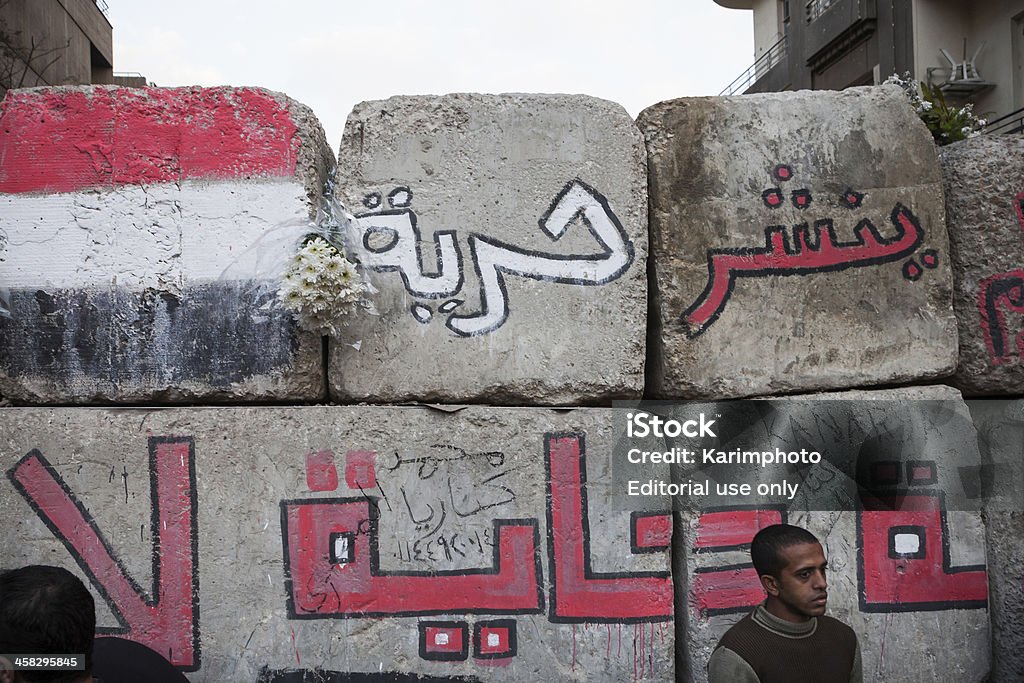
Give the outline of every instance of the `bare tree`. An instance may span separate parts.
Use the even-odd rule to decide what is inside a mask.
[[[63,57],[65,52],[70,45],[70,38],[62,45],[47,47],[46,35],[24,37],[21,30],[12,30],[3,16],[3,11],[11,0],[0,0],[0,98],[9,89],[35,85],[41,82],[48,83],[45,77],[46,72]]]

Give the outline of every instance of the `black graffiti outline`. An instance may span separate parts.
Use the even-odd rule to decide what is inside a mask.
[[[1006,336],[1006,315],[999,305],[1003,300],[1015,313],[1017,308],[1024,307],[1024,270],[1013,270],[983,279],[981,284],[983,301],[982,326],[987,338],[989,348],[995,364],[1002,364],[1012,359],[1015,349],[1007,349],[1008,343]],[[1017,297],[1012,296],[1016,290],[1022,293]],[[1019,352],[1024,356],[1024,351]]]
[[[591,560],[589,506],[587,491],[587,477],[585,432],[566,431],[564,432],[545,432],[544,437],[544,454],[546,489],[547,552],[550,571],[548,620],[553,623],[605,623],[626,624],[667,622],[675,619],[673,614],[638,617],[582,617],[560,616],[555,613],[557,603],[555,549],[552,502],[552,476],[550,460],[550,445],[552,440],[563,438],[574,438],[579,440],[581,525],[582,533],[584,579],[589,580],[645,578],[667,579],[672,575],[667,571],[625,571],[597,572],[592,569]],[[657,513],[664,515],[672,515],[672,510],[662,510]]]
[[[360,213],[354,216],[359,220],[382,216],[408,216],[414,240],[412,252],[416,259],[418,273],[426,280],[440,280],[446,276],[442,240],[448,240],[447,244],[454,252],[455,262],[452,266],[458,274],[457,282],[452,288],[434,292],[416,289],[412,285],[408,274],[404,268],[399,265],[389,265],[364,263],[365,267],[375,272],[398,272],[407,291],[416,297],[427,299],[438,299],[453,295],[461,290],[464,284],[464,267],[462,254],[458,243],[456,230],[444,230],[434,231],[432,239],[435,255],[435,274],[427,275],[423,269],[424,259],[419,245],[423,241],[415,211],[407,208],[392,209]],[[392,250],[400,240],[400,235],[395,229],[385,226],[371,226],[361,228],[364,232],[360,239],[364,248],[371,254],[380,254]],[[371,248],[369,244],[370,233],[378,234],[392,231],[395,237],[388,249]]]
[[[427,661],[464,661],[468,659],[470,639],[467,621],[419,621],[417,625],[418,631],[418,650],[420,658]],[[462,635],[460,652],[428,652],[427,647],[427,641],[426,631],[428,627],[460,630]]]
[[[511,658],[516,656],[518,652],[517,623],[514,619],[480,620],[474,623],[472,639],[474,659],[479,659],[483,660]],[[508,649],[503,652],[486,653],[482,652],[483,643],[482,638],[482,628],[503,628],[507,630],[508,638]]]
[[[478,283],[480,312],[460,316],[453,313],[446,318],[445,326],[457,336],[465,338],[487,334],[502,326],[511,314],[505,275],[514,275],[539,281],[586,286],[599,286],[618,279],[634,263],[635,247],[605,196],[577,177],[564,185],[538,221],[541,231],[554,240],[560,239],[566,228],[576,220],[583,224],[599,246],[599,252],[588,254],[555,254],[515,246],[498,239],[472,231],[467,239]],[[435,299],[460,293],[465,283],[465,268],[454,230],[434,231],[436,275],[425,275],[419,245],[421,238],[416,213],[410,208],[359,213],[355,217],[361,221],[378,216],[408,216],[413,235],[417,268],[421,278],[442,278],[445,272],[440,235],[444,235],[454,247],[458,280],[454,287],[443,291],[427,292],[411,287],[409,274],[399,265],[374,264],[369,258],[366,267],[376,272],[400,272],[406,290],[415,297]],[[365,251],[378,255],[398,246],[399,234],[394,228],[366,225],[360,238]],[[575,262],[584,266],[618,258],[623,261],[609,273],[589,277],[543,272],[545,267],[556,269]],[[572,193],[579,191],[589,198],[552,231],[549,223]],[[388,247],[370,248],[369,237],[386,231],[396,234]],[[586,212],[599,208],[608,223],[605,237],[594,225]],[[460,299],[447,302],[437,310],[446,313],[454,310],[465,301]],[[490,321],[476,328],[468,321]],[[427,323],[423,316],[413,316],[419,323]],[[533,263],[515,263],[532,258]]]
[[[901,501],[906,496],[937,497],[940,522],[940,536],[943,556],[942,569],[945,575],[988,570],[985,564],[952,566],[950,538],[945,500],[945,493],[941,490],[920,490],[899,488],[881,495],[870,497],[860,497],[855,515],[856,519],[856,534],[858,597],[859,608],[862,612],[871,613],[942,611],[957,609],[985,609],[988,605],[988,600],[945,600],[904,603],[868,603],[866,596],[863,515],[864,511],[889,511],[889,507],[885,505],[884,500],[893,500]],[[867,506],[878,505],[875,509]]]
[[[701,335],[716,321],[731,299],[737,279],[742,277],[757,278],[776,276],[804,275],[833,272],[894,262],[914,252],[924,240],[925,233],[916,215],[898,201],[889,217],[896,229],[896,234],[890,237],[883,237],[873,223],[867,218],[860,220],[855,227],[853,240],[842,242],[837,240],[833,219],[820,219],[814,222],[813,237],[806,222],[793,226],[793,236],[796,246],[791,243],[787,226],[774,225],[764,228],[765,247],[712,248],[707,251],[708,281],[701,294],[678,318],[687,337],[693,339]],[[901,250],[876,256],[868,256],[825,265],[764,267],[754,270],[729,270],[727,287],[720,305],[703,322],[689,323],[688,318],[705,304],[714,290],[716,278],[715,256],[751,257],[772,255],[775,251],[773,247],[773,236],[780,235],[785,256],[796,256],[802,253],[801,243],[816,254],[820,249],[823,237],[838,250],[868,246],[865,237],[869,234],[874,245],[883,247],[899,242],[907,233],[900,221],[900,215],[905,217],[915,232],[914,240]]]
[[[450,614],[514,614],[519,615],[542,614],[544,610],[544,585],[540,552],[539,520],[532,518],[510,519],[492,519],[493,540],[491,566],[444,570],[381,570],[379,555],[379,509],[375,497],[362,497],[297,498],[280,501],[281,528],[287,615],[289,619],[339,619],[384,617],[426,616]],[[288,527],[288,507],[306,504],[347,504],[368,502],[368,517],[365,532],[368,536],[370,577],[400,576],[416,576],[420,577],[485,575],[500,574],[502,566],[500,551],[501,528],[508,526],[532,527],[534,544],[534,569],[537,580],[537,607],[513,609],[473,608],[457,610],[426,610],[375,612],[297,612],[294,600],[294,582],[291,575],[290,550]],[[364,533],[361,521],[359,533]]]
[[[651,554],[663,552],[671,548],[671,542],[667,545],[662,545],[640,546],[638,536],[638,523],[641,518],[656,517],[669,517],[670,524],[673,523],[671,511],[632,511],[630,515],[630,547],[633,554],[651,553]]]
[[[719,513],[755,511],[768,511],[780,513],[780,524],[788,524],[788,507],[784,504],[745,504],[743,505],[731,505],[702,507],[699,511],[699,515]],[[732,544],[733,545],[699,546],[694,545],[691,549],[692,554],[696,555],[708,553],[712,554],[730,551],[750,550],[751,542]]]
[[[473,337],[488,333],[502,326],[511,314],[504,274],[514,275],[540,281],[587,286],[599,286],[618,279],[632,265],[635,255],[633,244],[618,218],[612,210],[606,197],[579,178],[574,178],[562,188],[538,221],[541,231],[557,240],[566,227],[577,219],[582,223],[601,248],[598,254],[552,254],[514,246],[497,239],[471,232],[468,241],[478,279],[481,308],[480,313],[464,316],[452,315],[446,321],[446,326],[460,337]],[[608,275],[591,279],[569,276],[551,276],[503,264],[497,258],[487,258],[487,265],[494,278],[492,288],[488,287],[481,264],[481,250],[527,258],[541,259],[551,263],[597,263],[608,260],[616,254],[611,245],[602,237],[586,214],[587,206],[579,206],[561,229],[553,233],[548,227],[549,221],[561,204],[577,186],[597,203],[608,220],[624,252],[624,261]],[[491,315],[491,304],[500,304],[501,312],[495,321],[477,330],[465,331],[455,327],[458,321],[484,319]],[[500,296],[496,296],[493,290],[495,285]]]
[[[16,477],[16,473],[22,464],[31,459],[37,459],[72,503],[129,585],[147,607],[158,607],[160,603],[160,538],[157,458],[157,447],[162,444],[188,444],[189,502],[191,508],[190,545],[192,564],[191,596],[192,600],[192,641],[193,663],[189,665],[175,665],[178,670],[190,672],[198,671],[201,666],[200,610],[199,595],[198,504],[195,459],[195,446],[193,437],[164,437],[150,436],[148,440],[148,461],[150,477],[151,586],[149,591],[143,590],[103,534],[95,519],[40,450],[32,449],[5,472],[9,481],[55,538],[61,542],[107,606],[119,627],[96,627],[96,632],[103,635],[126,635],[130,633],[130,627],[117,604],[88,564],[70,541],[43,511]]]

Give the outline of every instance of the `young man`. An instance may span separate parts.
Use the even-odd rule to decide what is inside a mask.
[[[827,600],[826,559],[817,538],[805,529],[788,525],[774,525],[761,529],[751,543],[751,558],[767,597],[766,601],[732,627],[721,639],[709,662],[709,683],[862,683],[862,674],[859,644],[854,631],[841,622],[825,615]]]
[[[14,683],[42,681],[66,683],[88,683],[92,682],[92,659],[95,624],[94,599],[79,579],[66,570],[58,567],[37,565],[11,570],[0,573],[0,655],[84,655],[84,670],[18,671],[6,670],[5,662],[0,662],[0,683]]]
[[[187,678],[157,653],[143,645],[120,638],[101,638],[94,641],[95,623],[95,606],[93,598],[84,585],[74,574],[60,567],[37,565],[0,572],[0,683],[140,683],[188,683]],[[2,655],[83,655],[84,668],[77,670],[13,670],[12,663],[3,661]]]

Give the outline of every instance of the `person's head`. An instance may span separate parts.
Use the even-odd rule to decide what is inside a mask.
[[[756,534],[751,544],[751,558],[761,582],[768,596],[766,608],[773,614],[789,621],[802,621],[825,614],[827,599],[826,560],[821,546],[816,537],[805,529],[789,525],[780,524],[766,527]]]
[[[93,641],[95,629],[95,607],[93,598],[80,580],[68,571],[59,567],[36,565],[0,572],[0,653],[19,654],[72,654],[85,655],[85,671],[36,671],[0,672],[0,683],[43,682],[77,683],[91,680]]]

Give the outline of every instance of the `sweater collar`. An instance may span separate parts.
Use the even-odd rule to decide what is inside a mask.
[[[754,611],[752,615],[753,621],[764,628],[785,637],[794,638],[804,638],[813,635],[816,630],[818,621],[815,616],[804,622],[793,622],[782,619],[771,614],[762,602]]]

